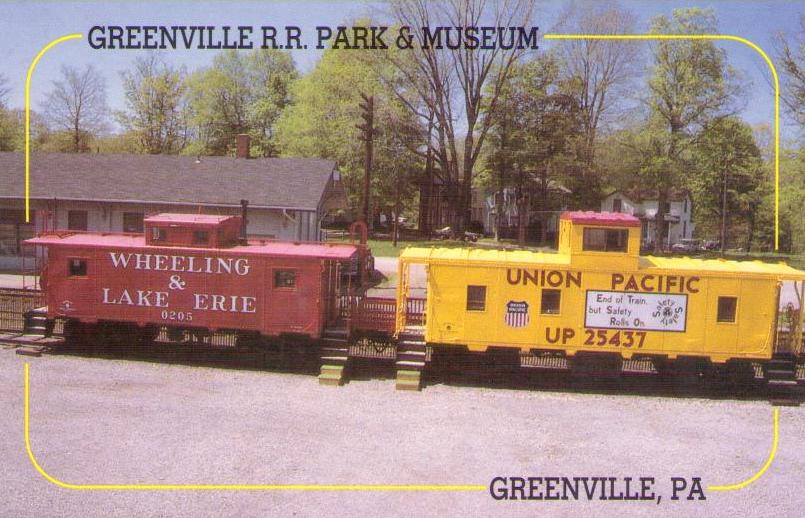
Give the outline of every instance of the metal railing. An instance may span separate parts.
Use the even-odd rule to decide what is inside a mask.
[[[25,313],[33,309],[41,307],[45,305],[45,296],[41,291],[25,289],[0,288],[0,331],[23,332],[25,321]]]
[[[352,295],[341,295],[338,300],[339,314],[341,319],[348,322],[349,329],[354,330],[377,331],[393,333],[395,329],[397,312],[397,303],[395,298],[371,297]],[[407,298],[406,303],[406,322],[410,325],[423,325],[425,318],[425,308],[426,298]]]

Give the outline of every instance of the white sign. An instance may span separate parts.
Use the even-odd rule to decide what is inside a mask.
[[[687,295],[655,293],[618,292],[616,291],[587,291],[585,314],[585,327],[596,328],[621,329],[631,329],[657,331],[684,332],[686,328]]]

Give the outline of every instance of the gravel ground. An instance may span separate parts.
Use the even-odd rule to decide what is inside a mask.
[[[781,408],[779,453],[767,474],[746,489],[726,493],[706,492],[707,501],[671,501],[670,476],[701,477],[704,485],[738,483],[762,466],[771,446],[772,408],[763,400],[747,401],[656,397],[623,392],[612,394],[502,389],[433,384],[420,393],[396,392],[390,379],[355,380],[341,388],[321,387],[311,375],[60,355],[28,358],[0,348],[0,382],[7,388],[2,399],[2,516],[353,516],[519,516],[554,515],[797,516],[805,503],[805,408]],[[40,464],[55,477],[71,483],[245,483],[488,484],[494,476],[654,476],[662,502],[563,501],[495,501],[487,491],[434,493],[403,492],[177,491],[76,491],[56,487],[37,474],[26,456],[23,439],[23,364],[28,360],[31,371],[31,442]]]

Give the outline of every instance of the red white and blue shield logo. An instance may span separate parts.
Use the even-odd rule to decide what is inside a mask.
[[[511,327],[518,328],[526,327],[529,322],[529,315],[528,311],[529,307],[527,301],[510,301],[506,303],[505,324]]]

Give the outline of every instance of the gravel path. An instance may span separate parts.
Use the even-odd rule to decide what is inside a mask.
[[[391,379],[356,380],[341,388],[321,387],[313,376],[294,374],[55,355],[27,359],[0,348],[0,381],[6,389],[2,401],[2,516],[431,516],[642,515],[797,516],[805,502],[805,408],[782,408],[779,454],[767,474],[744,490],[726,493],[706,492],[707,501],[671,501],[670,476],[701,477],[704,485],[739,482],[761,467],[770,449],[772,408],[766,402],[655,397],[623,393],[611,395],[432,385],[421,393],[395,392]],[[60,489],[36,474],[25,453],[22,432],[23,362],[31,365],[31,442],[39,462],[55,477],[73,483],[179,483],[488,484],[494,476],[654,476],[663,502],[562,501],[495,501],[487,491],[438,493],[111,491],[80,491]]]

